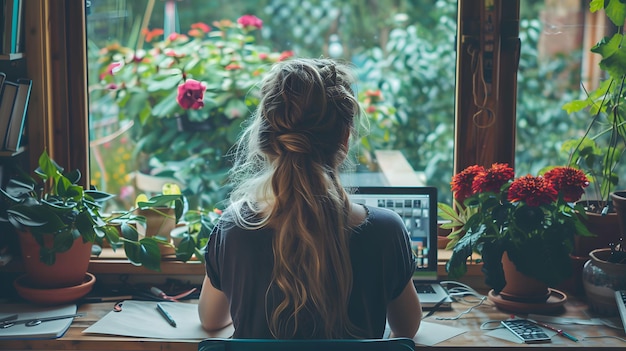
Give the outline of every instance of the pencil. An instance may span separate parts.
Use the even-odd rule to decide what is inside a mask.
[[[540,322],[532,320],[529,320],[536,324],[547,329],[554,331],[558,334],[575,342],[579,341],[578,340],[577,338],[561,329],[552,326],[545,323]]]

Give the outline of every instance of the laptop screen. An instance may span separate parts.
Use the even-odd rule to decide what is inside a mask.
[[[350,194],[351,201],[373,207],[382,207],[390,209],[398,213],[404,221],[410,236],[412,248],[417,258],[417,267],[412,279],[417,280],[433,281],[437,279],[437,188],[421,186],[419,187],[359,187],[353,188]]]

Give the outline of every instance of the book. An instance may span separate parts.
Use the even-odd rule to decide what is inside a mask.
[[[32,85],[32,80],[24,78],[21,78],[16,81],[18,87],[14,101],[14,105],[8,125],[7,132],[4,143],[4,149],[11,151],[17,151],[21,145],[22,136],[24,133],[24,129],[25,123]]]
[[[24,324],[16,324],[10,327],[4,328],[0,328],[0,339],[54,339],[63,336],[72,323],[73,318],[62,319],[46,321],[36,326],[27,326]],[[60,316],[75,314],[77,310],[76,304],[55,306],[44,306],[32,304],[0,304],[0,320],[11,316],[19,320]]]
[[[17,40],[20,29],[21,1],[23,0],[4,0],[4,24],[2,30],[3,30],[2,51],[3,54],[17,53]]]
[[[16,29],[14,42],[15,50],[11,53],[19,53],[23,51],[23,33],[24,29],[23,16],[23,0],[15,0],[18,2],[13,6],[17,6],[17,21],[14,27]]]
[[[4,140],[5,140],[13,108],[18,86],[16,83],[4,79],[0,99],[0,141],[4,146]]]

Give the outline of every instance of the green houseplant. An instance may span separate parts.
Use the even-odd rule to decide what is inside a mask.
[[[626,96],[625,84],[626,74],[626,48],[623,44],[624,37],[623,28],[626,17],[626,3],[618,0],[591,0],[589,9],[593,13],[603,10],[610,21],[615,27],[615,31],[602,39],[591,48],[592,53],[601,55],[599,66],[604,75],[597,88],[591,91],[585,91],[585,98],[568,102],[563,107],[569,114],[585,113],[591,116],[586,129],[580,138],[566,141],[562,146],[562,150],[570,155],[569,165],[583,170],[592,182],[582,202],[587,213],[585,223],[595,236],[591,238],[579,238],[576,243],[574,255],[583,262],[587,260],[589,252],[594,249],[608,247],[609,243],[616,243],[620,237],[619,219],[612,205],[611,196],[619,186],[620,174],[625,171],[620,165],[626,145],[626,109],[623,103]]]
[[[579,168],[586,172],[591,181],[593,193],[593,200],[600,200],[596,206],[587,210],[606,214],[609,210],[610,202],[610,194],[617,188],[619,181],[619,166],[626,144],[626,109],[623,103],[626,93],[625,87],[626,77],[626,48],[623,44],[624,39],[623,28],[626,17],[626,3],[618,0],[591,0],[590,5],[590,12],[604,10],[607,16],[616,27],[615,33],[605,37],[591,48],[591,52],[603,56],[598,66],[606,75],[595,90],[587,92],[585,98],[568,102],[562,107],[569,113],[574,113],[585,110],[591,115],[591,119],[586,130],[580,138],[566,141],[561,148],[570,154],[570,166]]]
[[[36,180],[24,172],[8,181],[7,186],[0,190],[3,196],[2,207],[2,219],[11,223],[19,235],[32,235],[39,247],[38,260],[49,266],[54,265],[58,254],[66,252],[79,240],[84,243],[102,245],[105,239],[111,243],[123,243],[126,255],[133,264],[145,266],[150,269],[160,270],[160,256],[158,246],[162,241],[158,238],[140,237],[133,223],[145,221],[141,216],[134,215],[132,210],[112,215],[108,215],[101,212],[103,204],[114,196],[101,191],[84,189],[78,182],[82,176],[78,170],[66,171],[60,166],[44,151],[39,158],[38,167],[34,172],[42,182]],[[181,199],[179,194],[157,197],[138,204],[139,208],[149,208]],[[178,216],[182,211],[182,204],[179,211]]]
[[[549,286],[554,286],[562,282],[571,272],[570,254],[575,235],[591,236],[577,212],[583,205],[575,204],[589,183],[583,172],[569,167],[555,167],[541,176],[528,175],[515,178],[513,169],[504,164],[495,163],[489,169],[479,166],[471,166],[452,177],[452,189],[455,199],[471,210],[462,228],[465,234],[451,236],[452,256],[445,266],[450,278],[454,279],[465,275],[467,258],[475,252],[481,255],[486,284],[494,289],[496,295],[508,284],[503,269],[503,257],[505,253],[518,271]]]

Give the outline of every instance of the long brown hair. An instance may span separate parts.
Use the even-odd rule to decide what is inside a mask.
[[[348,153],[348,137],[356,133],[355,118],[362,114],[351,86],[354,82],[351,66],[328,59],[292,59],[275,65],[262,83],[260,105],[237,148],[235,166],[231,175],[235,185],[230,197],[238,215],[238,225],[249,228],[268,227],[274,229],[273,246],[274,264],[271,284],[266,295],[274,287],[280,291],[280,299],[275,309],[267,312],[270,329],[275,338],[310,337],[336,338],[355,333],[348,316],[347,309],[352,286],[352,270],[349,251],[350,231],[347,224],[350,202],[339,180],[339,170]],[[256,216],[250,217],[243,213],[253,211]]]

